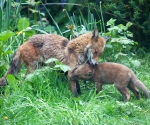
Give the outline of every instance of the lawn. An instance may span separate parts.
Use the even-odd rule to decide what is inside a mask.
[[[65,125],[117,125],[126,125],[130,124],[135,125],[148,125],[150,121],[150,116],[149,118],[150,111],[150,107],[149,102],[144,96],[141,92],[141,99],[137,101],[135,97],[131,92],[131,98],[129,102],[125,103],[122,95],[117,91],[113,85],[104,85],[102,90],[97,96],[95,93],[95,87],[93,83],[80,81],[81,88],[82,94],[77,98],[72,97],[71,93],[69,89],[69,85],[66,77],[63,73],[56,71],[52,70],[49,68],[43,68],[42,70],[36,71],[36,75],[29,75],[25,81],[23,77],[24,71],[24,67],[20,74],[15,78],[9,74],[8,81],[11,80],[7,86],[1,89],[0,104],[0,123],[3,125]],[[134,71],[139,79],[146,85],[150,91],[150,83],[149,85],[150,77],[149,72],[150,68],[149,59],[150,61],[150,56],[146,55],[144,58],[138,59],[142,64],[138,67],[134,68]]]

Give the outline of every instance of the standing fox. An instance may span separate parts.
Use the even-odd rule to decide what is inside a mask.
[[[27,68],[27,74],[36,69],[37,64],[42,63],[47,59],[50,58],[56,58],[63,63],[68,64],[72,69],[78,65],[86,62],[94,65],[98,63],[98,59],[102,53],[104,49],[105,45],[105,40],[99,36],[99,33],[97,29],[96,29],[91,32],[87,33],[86,33],[74,39],[69,42],[68,41],[67,39],[61,36],[52,34],[41,34],[32,36],[28,41],[21,45],[15,53],[10,64],[10,67],[3,77],[0,80],[0,86],[6,85],[7,83],[6,77],[9,73],[10,74],[16,75],[19,71],[21,67],[21,62],[25,63],[25,64]],[[70,82],[70,88],[73,95],[76,96],[80,93],[80,87],[78,81],[73,81],[69,80]],[[68,71],[68,79],[70,75],[70,71]]]
[[[96,93],[97,93],[102,90],[102,85],[106,83],[114,83],[115,86],[119,92],[123,95],[124,95],[125,99],[126,102],[130,100],[130,95],[127,89],[128,88],[133,92],[137,99],[140,99],[140,95],[136,87],[138,87],[145,95],[148,100],[149,96],[149,92],[146,87],[135,75],[132,70],[125,66],[121,64],[113,63],[99,63],[99,64],[94,66],[86,64],[84,64],[72,70],[72,73],[70,79],[74,80],[78,80],[80,79],[94,81],[96,85],[97,89]]]
[[[97,29],[96,29],[91,32],[86,33],[72,40],[68,43],[66,48],[65,49],[65,54],[67,62],[67,63],[70,67],[72,69],[79,65],[84,63],[88,63],[92,65],[94,65],[98,63],[98,60],[101,55],[103,52],[105,45],[105,39],[101,38]],[[71,91],[74,96],[78,96],[79,93],[80,95],[80,88],[79,84],[77,80],[69,80],[71,73],[72,72],[68,71],[68,77],[70,85],[70,87]]]
[[[30,73],[32,71],[30,70],[35,70],[40,63],[44,63],[46,59],[51,58],[56,58],[63,63],[66,63],[64,52],[64,49],[68,43],[68,39],[67,39],[64,37],[58,35],[52,34],[39,34],[33,36],[26,42],[20,46],[14,54],[12,60],[10,64],[10,67],[3,77],[0,80],[0,86],[6,85],[7,83],[6,77],[9,73],[10,74],[16,75],[19,71],[21,67],[21,63],[23,62],[26,66],[27,67],[27,71],[26,74]]]

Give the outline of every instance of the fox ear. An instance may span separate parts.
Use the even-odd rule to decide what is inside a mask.
[[[94,39],[94,38],[98,38],[99,34],[99,33],[98,29],[94,29],[92,32],[91,38]]]

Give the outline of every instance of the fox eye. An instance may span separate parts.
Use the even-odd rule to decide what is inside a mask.
[[[95,54],[98,54],[97,50],[95,50]]]
[[[91,76],[92,74],[92,72],[89,72],[85,75],[87,76]]]

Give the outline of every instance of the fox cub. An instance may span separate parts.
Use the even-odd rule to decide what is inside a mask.
[[[82,35],[68,42],[67,47],[65,49],[65,54],[67,62],[67,63],[70,67],[72,69],[79,65],[84,63],[88,63],[92,65],[94,65],[98,63],[98,60],[102,53],[103,53],[105,45],[105,39],[99,36],[99,33],[97,29],[95,29],[91,32],[89,32]],[[68,77],[70,85],[70,87],[71,91],[74,96],[78,96],[79,93],[80,95],[80,88],[79,84],[77,80],[70,80],[69,78],[71,73],[72,72],[68,71]]]
[[[69,40],[64,37],[58,35],[52,34],[37,34],[39,35],[35,35],[30,38],[29,39],[29,40],[21,45],[14,54],[8,70],[5,74],[0,80],[0,86],[6,85],[7,83],[6,77],[9,73],[10,74],[16,75],[19,71],[21,67],[22,62],[26,65],[27,69],[26,75],[27,74],[31,72],[31,71],[36,69],[40,64],[44,63],[46,59],[51,58],[56,58],[60,61],[64,63],[66,63],[66,61],[64,53],[64,49],[67,45]]]
[[[102,90],[102,85],[106,83],[111,84],[109,83],[114,83],[115,86],[119,92],[123,95],[124,95],[125,99],[126,102],[130,100],[130,95],[127,89],[127,88],[131,90],[133,92],[137,99],[140,99],[140,95],[137,89],[138,88],[145,94],[146,98],[149,98],[149,92],[145,85],[136,77],[132,70],[125,66],[125,65],[114,63],[99,63],[99,64],[94,66],[86,64],[81,65],[78,67],[74,69],[73,69],[71,74],[70,79],[75,80],[83,79],[84,80],[89,80],[95,82],[97,90],[96,93],[97,93]]]

